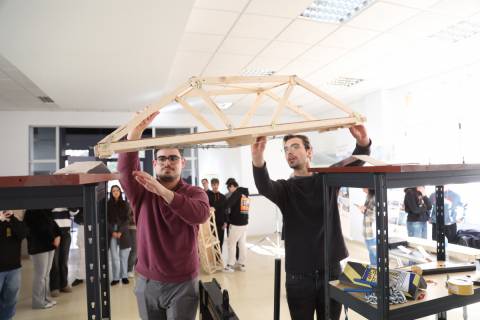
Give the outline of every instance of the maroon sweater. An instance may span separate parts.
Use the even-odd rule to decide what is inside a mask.
[[[198,274],[199,264],[197,236],[198,232],[198,225],[203,223],[209,218],[209,204],[207,195],[201,188],[192,186],[181,180],[174,190],[174,199],[169,205],[159,196],[146,190],[133,178],[132,171],[140,170],[140,166],[137,152],[121,153],[118,159],[118,169],[121,175],[120,181],[135,214],[135,219],[137,226],[137,260],[136,271],[148,279],[170,283],[179,283],[195,278]]]

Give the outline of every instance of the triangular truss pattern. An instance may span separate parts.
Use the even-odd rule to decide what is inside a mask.
[[[294,75],[286,76],[274,75],[272,76],[241,76],[219,77],[192,77],[188,82],[162,98],[159,102],[151,105],[126,124],[120,127],[99,142],[95,148],[95,154],[101,158],[106,158],[117,152],[135,151],[168,146],[182,147],[224,141],[230,146],[237,146],[250,144],[259,136],[272,136],[291,133],[314,131],[326,131],[353,126],[364,122],[365,118],[352,110],[340,101],[329,95],[307,82]],[[134,128],[146,118],[172,102],[177,102],[208,130],[197,133],[129,141],[120,141],[128,132]],[[326,119],[317,119],[303,110],[289,99],[295,87],[301,87],[317,96],[345,113],[346,117]],[[222,111],[212,97],[240,94],[251,94],[256,95],[256,99],[237,126]],[[273,113],[271,121],[265,125],[255,126],[248,126],[260,106],[267,98],[278,103]],[[224,128],[217,128],[194,107],[187,100],[193,97],[200,98],[217,117],[221,122]],[[278,122],[286,108],[302,117],[304,121],[289,123],[282,123]],[[283,96],[279,96],[275,92],[285,86]]]
[[[210,218],[203,224],[199,226],[198,240],[200,261],[203,269],[206,273],[211,274],[217,271],[221,271],[224,267],[223,262],[220,245],[215,220],[215,216],[214,209],[210,207]]]

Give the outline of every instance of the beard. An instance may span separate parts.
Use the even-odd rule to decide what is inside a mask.
[[[165,182],[168,183],[173,181],[179,176],[177,175],[166,174],[162,174],[158,176],[158,180],[161,182]]]

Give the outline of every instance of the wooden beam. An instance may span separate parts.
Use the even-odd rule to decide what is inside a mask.
[[[257,94],[256,98],[254,102],[251,106],[249,110],[242,119],[239,125],[239,127],[243,127],[247,125],[250,121],[252,117],[256,112],[261,102],[263,97],[262,94]]]
[[[228,95],[248,94],[261,92],[265,89],[261,88],[232,88],[230,89],[220,89],[204,90],[209,96]],[[196,91],[191,91],[188,96],[191,97],[197,96],[198,92]]]
[[[289,82],[291,77],[292,76],[277,76],[274,75],[270,76],[236,76],[214,77],[194,77],[189,80],[195,83],[194,87],[200,85],[208,85],[228,83],[262,83]]]
[[[354,116],[354,111],[340,101],[331,96],[324,92],[307,82],[297,77],[296,77],[295,81],[296,79],[297,84],[321,98],[333,105],[337,107],[345,112],[350,116]]]
[[[274,126],[269,125],[214,131],[172,136],[165,137],[107,143],[96,145],[97,157],[106,158],[117,152],[125,152],[156,148],[161,147],[188,147],[194,145],[224,141],[251,141],[259,136],[274,136],[283,134],[316,131],[326,128],[340,128],[354,126],[360,123],[358,117],[347,117],[343,118],[339,118],[322,120],[306,121],[294,123],[278,124]],[[242,146],[242,143],[237,144]]]
[[[287,100],[286,103],[287,108],[288,108],[294,112],[302,116],[307,120],[316,120],[316,118],[311,115],[303,110],[299,107],[291,102],[292,101]],[[274,100],[278,102],[282,99],[274,93],[270,91],[265,91],[264,94],[268,96]]]
[[[130,131],[143,121],[147,117],[156,112],[170,103],[175,99],[177,95],[183,95],[187,93],[193,89],[188,83],[184,85],[179,87],[176,90],[165,96],[157,103],[155,103],[147,107],[144,111],[139,113],[131,120],[126,124],[118,128],[99,142],[100,143],[114,142],[118,141],[128,134],[129,130]]]
[[[188,111],[201,123],[209,130],[216,130],[214,126],[205,118],[202,115],[198,110],[193,107],[185,100],[183,98],[177,97],[176,100],[179,103]]]
[[[220,109],[216,104],[210,97],[206,92],[200,89],[196,90],[201,98],[205,101],[207,105],[222,121],[225,124],[226,128],[233,128],[233,124],[232,123],[228,118]]]
[[[289,84],[285,91],[283,96],[281,100],[279,102],[277,108],[276,108],[273,116],[271,121],[271,125],[275,125],[283,110],[285,108],[286,102],[289,98],[292,91],[293,91],[294,85],[295,84]]]

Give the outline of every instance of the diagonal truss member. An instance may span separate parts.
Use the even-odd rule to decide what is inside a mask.
[[[259,136],[271,136],[292,133],[315,131],[327,131],[342,128],[347,128],[364,122],[365,118],[352,110],[340,101],[322,91],[311,84],[294,75],[288,76],[274,75],[272,76],[241,76],[219,77],[191,77],[189,81],[147,108],[126,124],[121,126],[103,139],[95,147],[95,155],[101,158],[106,158],[117,152],[135,151],[160,147],[174,146],[178,147],[225,141],[231,146],[238,146],[250,144]],[[177,102],[208,130],[207,131],[196,133],[128,141],[120,141],[128,133],[150,115],[158,111],[172,102]],[[318,119],[309,114],[293,103],[290,99],[291,93],[296,87],[300,87],[312,93],[345,113],[345,117],[326,119]],[[212,97],[247,94],[256,95],[255,101],[243,117],[236,127],[224,112],[219,108]],[[268,98],[277,103],[270,122],[264,125],[254,126],[249,126],[250,121],[260,106]],[[195,108],[187,102],[187,98],[199,97],[218,118],[224,127],[217,128]],[[286,108],[302,117],[304,121],[289,123],[277,123]],[[282,96],[277,95],[274,91],[285,86],[285,90]]]

